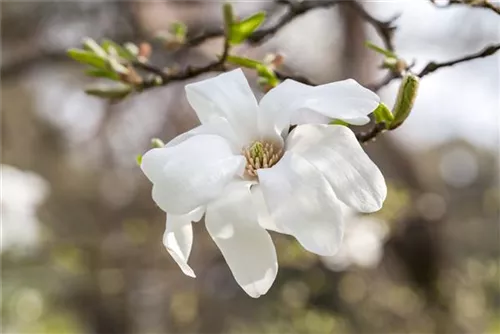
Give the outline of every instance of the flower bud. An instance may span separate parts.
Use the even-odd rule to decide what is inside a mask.
[[[401,125],[406,119],[409,115],[412,109],[417,95],[419,83],[419,77],[411,73],[406,75],[403,79],[401,83],[396,101],[393,110],[394,119],[391,124],[390,129],[395,129]]]

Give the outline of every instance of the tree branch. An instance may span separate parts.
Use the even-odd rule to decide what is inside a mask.
[[[393,25],[394,21],[400,16],[398,15],[387,21],[382,21],[375,18],[365,10],[363,6],[359,2],[355,1],[345,1],[341,3],[347,5],[348,5],[358,13],[361,17],[364,20],[368,23],[373,26],[373,27],[382,40],[385,48],[390,51],[394,51],[393,37],[396,26]]]
[[[441,68],[451,66],[468,61],[486,57],[492,55],[497,52],[500,48],[500,43],[495,45],[491,45],[486,47],[480,51],[473,54],[469,55],[453,60],[441,63],[432,61],[428,63],[418,75],[420,77],[425,76]]]
[[[435,2],[435,0],[430,0],[436,7],[443,8],[449,7],[455,5],[464,5],[472,7],[487,9],[492,11],[499,15],[500,15],[500,7],[496,5],[494,5],[491,1],[487,0],[449,0],[449,1],[446,5],[441,5]]]
[[[376,137],[378,135],[386,130],[386,126],[384,122],[380,123],[376,123],[372,128],[365,132],[362,132],[356,133],[356,137],[359,142],[361,143],[365,143],[371,140],[374,140]]]
[[[143,82],[138,88],[139,90],[166,85],[171,82],[185,80],[193,78],[205,73],[224,70],[225,63],[229,54],[230,47],[229,40],[225,37],[224,43],[223,52],[219,59],[201,67],[196,67],[188,66],[183,71],[171,74],[169,74],[162,70],[150,64],[137,61],[133,62],[132,65],[145,71],[155,75],[161,79],[161,83],[158,83],[154,77]]]
[[[248,43],[252,45],[257,45],[262,43],[273,36],[282,28],[298,17],[306,13],[311,10],[318,8],[326,8],[331,7],[341,2],[341,0],[314,0],[302,1],[280,0],[276,0],[277,4],[285,5],[287,7],[287,11],[276,23],[269,27],[265,28],[261,28],[256,31],[247,38]],[[192,47],[203,43],[209,39],[223,36],[224,33],[222,28],[217,29],[208,30],[199,35],[188,38],[185,44],[186,47]]]

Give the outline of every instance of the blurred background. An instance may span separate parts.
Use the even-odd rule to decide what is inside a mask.
[[[65,49],[80,46],[82,37],[109,38],[121,43],[146,41],[176,21],[184,21],[192,32],[220,26],[220,3],[199,1],[110,2],[100,1],[52,2],[1,2],[2,55],[1,109],[2,115],[2,323],[4,333],[494,333],[500,333],[499,214],[498,158],[499,150],[499,56],[494,56],[443,69],[423,78],[413,113],[402,127],[364,146],[388,180],[389,194],[383,210],[372,215],[349,215],[344,245],[337,257],[323,258],[304,251],[294,239],[274,234],[280,265],[278,277],[268,294],[254,301],[237,284],[202,223],[195,224],[195,240],[190,262],[198,276],[194,280],[183,275],[161,244],[166,217],[150,198],[151,185],[136,165],[135,156],[148,150],[152,136],[168,140],[198,124],[197,118],[186,102],[182,82],[138,94],[115,104],[85,95],[82,88],[92,80],[83,76],[83,67],[65,57]],[[317,84],[352,77],[367,85],[383,77],[379,56],[363,47],[364,40],[380,42],[372,28],[347,6],[310,11],[282,29],[274,38],[257,47],[240,47],[235,53],[260,59],[272,51],[284,54],[284,69],[302,74]],[[395,40],[397,52],[420,68],[430,60],[442,61],[473,53],[500,39],[500,18],[491,11],[458,6],[439,10],[428,1],[364,2],[366,10],[382,20],[400,13]],[[170,52],[155,44],[153,62],[163,65],[205,64],[220,51],[221,41],[216,39],[189,50]],[[283,8],[269,1],[253,2],[234,2],[236,14],[244,16],[261,9],[279,17]],[[392,106],[398,86],[397,80],[379,92],[383,101]],[[258,94],[256,79],[250,71],[248,77]]]

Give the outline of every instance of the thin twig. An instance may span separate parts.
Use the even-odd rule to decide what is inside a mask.
[[[171,82],[184,80],[193,78],[205,73],[224,70],[225,63],[229,54],[230,47],[229,40],[225,37],[223,52],[219,59],[201,67],[196,67],[188,66],[182,71],[170,74],[165,72],[150,64],[139,62],[133,62],[132,65],[145,71],[153,74],[157,76],[161,79],[161,83],[158,83],[154,77],[145,81],[137,88],[139,90],[166,85]]]
[[[359,2],[355,1],[345,1],[341,3],[347,5],[348,5],[358,13],[361,17],[361,18],[374,27],[375,30],[382,40],[386,49],[390,51],[394,51],[393,34],[397,27],[392,23],[400,16],[398,15],[387,21],[382,21],[377,19],[367,12],[364,8]]]
[[[277,4],[285,5],[287,8],[287,12],[281,16],[277,22],[271,26],[266,28],[261,28],[256,31],[247,38],[247,42],[253,45],[257,45],[262,43],[273,36],[282,28],[291,22],[295,19],[311,10],[318,8],[326,8],[331,7],[342,1],[340,0],[318,0],[298,1],[276,0]],[[217,29],[208,30],[200,34],[187,39],[185,46],[187,47],[192,47],[203,43],[209,39],[223,36],[224,34],[222,27]]]
[[[492,11],[499,15],[500,15],[500,8],[498,5],[494,5],[491,1],[487,0],[451,0],[446,4],[442,5],[435,2],[435,0],[431,0],[431,1],[436,7],[443,8],[449,7],[455,5],[464,5],[472,7],[487,9]]]
[[[497,52],[500,48],[500,43],[495,45],[491,45],[486,47],[480,51],[473,54],[469,55],[453,60],[445,62],[440,62],[442,63],[432,61],[428,63],[418,75],[420,77],[425,76],[441,68],[455,65],[461,63],[476,59],[483,58],[492,55]]]
[[[365,132],[362,132],[356,133],[356,137],[359,142],[361,143],[365,143],[371,140],[374,140],[376,137],[378,135],[386,130],[386,126],[385,123],[381,122],[382,123],[378,123],[374,124],[372,128]]]

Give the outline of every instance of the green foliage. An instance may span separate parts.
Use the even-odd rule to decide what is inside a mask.
[[[125,47],[123,47],[116,43],[108,39],[104,39],[101,44],[102,48],[106,51],[107,54],[112,55],[116,55],[126,60],[127,60],[131,61],[136,59],[137,53],[133,53]]]
[[[247,68],[253,69],[257,69],[260,66],[266,66],[261,62],[248,58],[229,55],[226,60],[230,63],[241,66]]]
[[[268,65],[260,61],[248,58],[231,55],[227,57],[227,62],[243,67],[255,70],[259,76],[259,83],[264,86],[268,86],[271,88],[277,86],[280,82],[275,73],[273,69]]]
[[[366,41],[365,44],[366,46],[374,51],[383,55],[389,58],[393,58],[397,59],[398,57],[395,53],[389,50],[387,50],[372,43],[368,41]]]
[[[129,85],[118,83],[120,84],[108,85],[93,85],[86,88],[85,91],[87,94],[99,97],[115,99],[120,99],[125,97],[132,92],[132,87]]]
[[[334,125],[338,125],[347,126],[350,124],[344,121],[339,119],[336,119],[332,121],[328,124]]]
[[[115,72],[106,70],[92,68],[85,71],[85,74],[92,77],[101,78],[105,78],[110,79],[116,81],[120,81],[120,76],[116,73]]]
[[[182,22],[175,22],[171,25],[171,29],[170,29],[173,35],[180,41],[184,41],[186,37],[187,33],[187,26]]]
[[[107,55],[104,49],[92,39],[88,38],[84,38],[82,42],[83,44],[84,49],[89,51],[95,54],[100,57],[105,58],[107,57]]]
[[[161,139],[157,138],[153,138],[151,141],[151,144],[153,148],[162,148],[166,145],[165,144]]]
[[[376,123],[380,123],[384,122],[386,125],[386,129],[390,126],[394,119],[394,117],[390,110],[388,108],[384,103],[380,103],[378,107],[375,109],[373,113],[376,121]]]
[[[233,8],[231,4],[229,3],[224,3],[223,8],[224,28],[225,28],[226,38],[230,40],[231,38],[232,31],[232,27],[234,23],[234,19]]]
[[[266,16],[265,12],[261,11],[254,14],[238,22],[235,22],[231,25],[229,39],[230,43],[234,45],[240,44],[244,42],[264,21]]]
[[[140,154],[139,153],[136,157],[136,162],[139,167],[142,163],[142,155]]]
[[[68,56],[77,61],[83,64],[89,65],[99,69],[108,69],[108,63],[106,59],[98,55],[91,51],[84,50],[72,48],[67,51]]]

